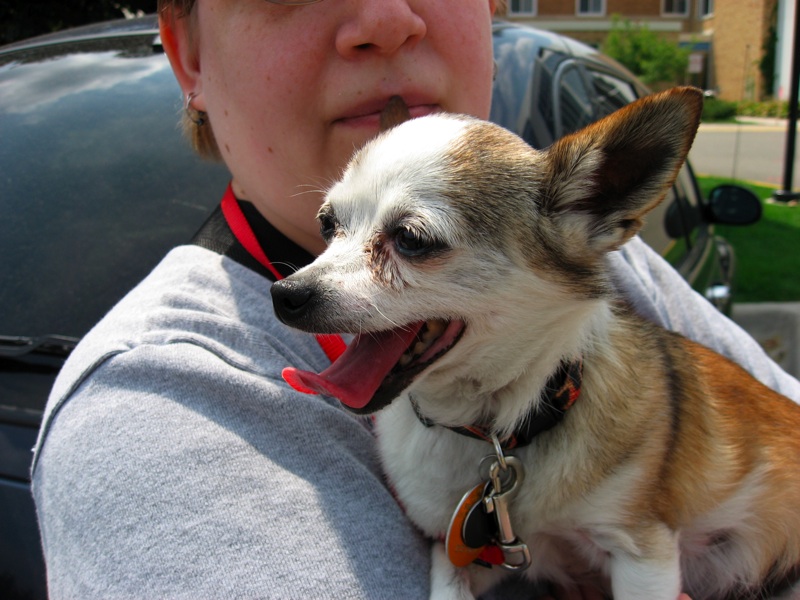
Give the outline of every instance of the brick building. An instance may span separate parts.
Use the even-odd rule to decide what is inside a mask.
[[[507,0],[507,19],[515,21],[528,22],[538,27],[567,35],[598,47],[612,28],[614,15],[618,15],[691,49],[689,70],[684,81],[674,83],[689,83],[717,91],[721,98],[729,100],[757,100],[772,94],[771,84],[764,81],[759,66],[768,44],[776,44],[769,29],[777,20],[777,0],[661,0]]]
[[[713,14],[700,23],[702,34],[712,41],[712,60],[713,88],[717,90],[721,98],[731,100],[759,100],[773,92],[770,83],[764,81],[759,65],[763,58],[768,43],[776,44],[775,38],[770,41],[770,27],[775,24],[777,5],[777,0],[724,0],[717,2]]]

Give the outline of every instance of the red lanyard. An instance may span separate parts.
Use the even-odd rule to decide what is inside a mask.
[[[250,225],[247,221],[229,184],[222,199],[221,208],[227,223],[236,238],[249,254],[274,275],[277,280],[284,278],[272,264],[259,243]],[[345,351],[346,345],[341,336],[334,334],[317,334],[316,339],[328,358],[333,362]]]

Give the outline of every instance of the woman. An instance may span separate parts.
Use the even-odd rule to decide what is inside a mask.
[[[201,153],[222,158],[232,173],[232,188],[193,244],[177,248],[90,333],[76,349],[53,389],[35,458],[33,480],[52,597],[427,597],[429,545],[407,521],[383,481],[367,424],[325,399],[293,393],[279,378],[284,365],[321,371],[334,350],[277,323],[270,304],[269,282],[310,261],[323,247],[314,218],[325,187],[337,177],[352,152],[378,132],[379,115],[391,96],[401,95],[414,117],[441,110],[488,117],[493,67],[490,24],[495,8],[493,0],[327,0],[315,3],[272,0],[160,0],[162,42],[187,101],[190,134]],[[769,362],[753,341],[721,317],[638,240],[614,257],[618,283],[643,314],[735,356],[771,385],[800,398],[797,383]]]

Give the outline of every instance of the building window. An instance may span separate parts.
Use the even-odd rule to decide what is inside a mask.
[[[511,0],[508,4],[509,10],[509,15],[526,16],[536,16],[537,4],[536,0]]]
[[[663,0],[662,9],[662,15],[679,16],[688,16],[688,8],[689,0]]]
[[[714,0],[699,0],[699,13],[701,18],[712,16],[714,12]]]
[[[577,12],[578,16],[605,16],[605,0],[576,0],[577,6]]]

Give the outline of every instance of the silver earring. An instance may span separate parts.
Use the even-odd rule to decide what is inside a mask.
[[[192,103],[197,94],[194,92],[190,92],[186,97],[184,107],[184,111],[192,122],[199,127],[204,125],[207,120],[207,112],[196,110],[192,105]]]

